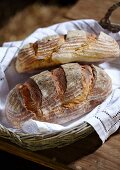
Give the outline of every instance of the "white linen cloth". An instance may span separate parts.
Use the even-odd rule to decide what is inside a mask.
[[[114,38],[115,38],[118,43],[120,43],[120,32],[116,33],[112,33],[107,30],[105,30],[100,26],[98,22],[94,20],[89,19],[87,20],[78,20],[72,21],[56,24],[55,25],[44,28],[40,28],[38,29],[29,36],[23,40],[21,41],[9,42],[5,42],[1,48],[0,46],[0,116],[0,120],[1,118],[0,123],[2,124],[11,130],[15,131],[15,129],[10,128],[9,125],[5,124],[4,117],[4,109],[5,105],[6,97],[8,93],[16,84],[20,82],[24,82],[27,78],[31,76],[31,74],[19,74],[15,71],[14,66],[14,59],[17,55],[19,51],[24,45],[29,43],[32,42],[32,43],[45,37],[49,35],[62,34],[66,34],[68,30],[83,29],[89,32],[94,33],[97,35],[102,31],[108,34]],[[36,121],[31,119],[22,124],[22,129],[24,133],[37,134],[53,132],[58,131],[62,131],[69,128],[73,127],[84,122],[88,122],[95,130],[98,134],[103,143],[104,142],[105,142],[111,134],[113,134],[120,126],[120,58],[116,60],[111,62],[105,62],[98,65],[101,67],[108,73],[112,80],[113,89],[112,93],[102,104],[98,106],[92,111],[78,120],[75,121],[65,126],[61,126],[61,125],[42,122]]]

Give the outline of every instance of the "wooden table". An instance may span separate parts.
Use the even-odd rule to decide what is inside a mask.
[[[7,141],[1,139],[0,142],[0,150],[2,150],[17,156],[17,157],[21,157],[25,159],[29,160],[33,162],[33,164],[36,163],[44,166],[45,167],[50,168],[56,170],[89,170],[119,170],[120,166],[120,138],[119,131],[118,131],[113,135],[103,144],[102,145],[101,141],[98,136],[95,132],[85,138],[78,141],[68,146],[61,148],[57,148],[38,151],[34,152],[26,149],[21,148],[18,146],[14,144]],[[24,163],[24,161],[20,163]]]

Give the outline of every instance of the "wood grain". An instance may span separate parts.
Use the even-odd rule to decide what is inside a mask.
[[[120,161],[119,163],[120,157],[120,145],[119,141],[120,139],[120,135],[118,134],[111,137],[111,138],[94,152],[92,154],[86,155],[87,156],[81,158],[81,159],[76,161],[69,166],[73,168],[74,169],[79,170],[79,166],[86,170],[88,169],[91,170],[95,170],[100,169],[105,170],[109,169],[110,170],[118,170],[120,166]]]
[[[0,150],[2,150],[31,161],[38,164],[43,165],[46,167],[52,168],[54,170],[71,170],[69,169],[78,170],[87,170],[87,169],[91,170],[95,170],[100,169],[105,170],[109,169],[110,170],[119,170],[120,164],[120,142],[119,144],[120,138],[119,131],[118,131],[110,137],[103,145],[101,141],[98,136],[95,132],[85,138],[65,147],[60,148],[56,148],[44,150],[33,152],[29,150],[21,148],[20,147],[5,140],[1,139],[0,142]]]

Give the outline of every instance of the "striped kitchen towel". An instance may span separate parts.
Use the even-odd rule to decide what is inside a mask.
[[[14,60],[18,53],[21,48],[25,45],[31,42],[33,42],[32,43],[45,37],[49,35],[64,34],[66,34],[68,30],[83,29],[89,32],[94,33],[97,35],[102,31],[108,34],[114,38],[115,38],[118,43],[120,43],[120,32],[116,33],[112,33],[107,30],[105,30],[101,27],[97,21],[89,19],[85,20],[78,20],[61,23],[57,24],[44,28],[39,28],[29,36],[23,40],[19,41],[11,42],[5,42],[1,48],[0,46],[0,114],[1,112],[4,118],[4,111],[5,103],[7,95],[9,92],[17,83],[25,81],[30,75],[31,74],[25,74],[25,75],[17,73],[14,67]],[[95,129],[99,136],[102,141],[105,142],[111,134],[112,134],[116,131],[117,131],[120,126],[120,57],[116,60],[111,62],[105,62],[98,65],[102,68],[108,73],[112,80],[113,89],[112,93],[103,103],[98,106],[88,114],[87,115],[72,123],[66,126],[62,126],[60,125],[42,122],[39,122],[34,120],[30,120],[24,123],[22,127],[23,131],[26,133],[47,133],[50,131],[59,131],[67,129],[65,128],[70,128],[79,124],[82,124],[83,122],[87,122]],[[0,119],[0,123],[5,125],[4,119]],[[7,127],[9,128],[8,124]]]

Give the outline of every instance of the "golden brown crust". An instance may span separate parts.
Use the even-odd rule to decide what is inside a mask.
[[[57,91],[61,98],[63,96],[66,90],[67,86],[67,84],[64,70],[60,67],[55,69],[54,69],[51,71],[53,78],[56,88]]]
[[[50,71],[44,71],[31,77],[29,80],[24,83],[17,86],[11,90],[7,98],[6,107],[6,116],[13,126],[19,128],[21,123],[31,118],[41,121],[45,121],[55,123],[62,124],[75,119],[76,118],[80,117],[89,112],[106,99],[109,94],[111,93],[112,87],[111,88],[112,83],[110,78],[105,71],[100,68],[93,65],[81,65],[78,63],[70,63],[68,64],[64,64],[57,68]]]
[[[55,66],[66,63],[75,62],[93,63],[94,62],[102,62],[116,59],[120,55],[120,51],[118,43],[110,36],[102,32],[97,36],[93,34],[88,33],[82,30],[76,30],[72,31],[68,31],[67,35],[65,36],[50,36],[45,38],[40,41],[36,41],[35,43],[31,43],[26,46],[20,50],[17,57],[16,58],[15,67],[17,71],[17,72],[22,73],[29,72],[33,71],[37,69],[47,68]]]

